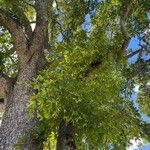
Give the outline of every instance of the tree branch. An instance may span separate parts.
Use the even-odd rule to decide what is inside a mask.
[[[44,48],[45,44],[45,42],[49,42],[45,40],[47,40],[48,30],[48,0],[36,0],[35,2],[36,18],[36,25],[33,35],[33,40],[30,47],[30,51],[32,52],[31,57],[35,52],[40,51]]]
[[[35,9],[35,5],[28,2],[23,2],[26,4]]]
[[[26,58],[27,47],[27,43],[25,35],[22,28],[6,13],[2,10],[0,8],[0,26],[2,26],[7,29],[10,33],[12,37],[14,45],[15,49],[16,47],[16,52],[17,52],[20,63],[22,66],[25,62],[27,57]]]
[[[20,10],[18,13],[20,14],[17,14],[21,17],[20,18],[22,24],[24,21],[25,32],[27,36],[27,40],[31,40],[32,36],[32,29],[30,23],[30,22],[27,17],[24,13],[24,12]]]
[[[91,77],[92,75],[95,71],[100,69],[102,65],[102,61],[99,59],[95,59],[97,60],[93,60],[90,65],[88,69],[86,71],[84,75],[85,80],[87,81],[91,80]]]
[[[127,58],[130,58],[137,54],[141,51],[143,50],[141,49],[136,50],[138,51],[131,52],[131,53],[127,55]]]
[[[13,13],[12,11],[13,14],[15,12],[17,16],[17,19],[15,20],[19,20],[19,21],[21,25],[21,26],[25,28],[25,33],[27,37],[27,40],[30,40],[32,37],[32,30],[29,19],[27,17],[21,8],[17,7],[16,9],[16,5],[14,2],[12,5],[12,9]],[[28,5],[30,5],[26,3],[26,2],[24,3]]]
[[[126,25],[126,20],[128,16],[132,6],[133,2],[133,0],[130,0],[129,3],[128,3],[122,7],[121,13],[120,16],[120,26],[122,34],[124,38],[124,41],[122,47],[122,51],[124,52],[128,46],[130,40],[130,36],[127,30]]]

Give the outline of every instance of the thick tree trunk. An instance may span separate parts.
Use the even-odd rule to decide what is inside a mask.
[[[31,129],[33,129],[37,122],[37,120],[34,116],[34,118],[29,118],[26,106],[27,106],[28,98],[29,94],[31,94],[31,90],[28,88],[26,84],[30,81],[35,74],[36,72],[36,65],[25,64],[23,68],[19,71],[17,79],[13,87],[9,92],[7,96],[7,102],[5,111],[3,119],[1,128],[0,141],[0,150],[13,150],[18,147],[22,150],[38,150],[38,145],[34,142],[30,136]]]
[[[57,143],[56,150],[75,150],[76,148],[74,137],[74,131],[73,127],[71,123],[67,124],[66,125],[64,121],[61,121],[58,133]]]
[[[27,110],[27,105],[29,96],[32,92],[27,85],[40,68],[44,66],[43,55],[43,51],[47,46],[48,41],[46,40],[48,27],[48,6],[49,0],[36,0],[34,4],[36,5],[34,6],[36,13],[36,26],[33,33],[30,26],[30,33],[26,32],[23,28],[24,24],[21,25],[15,22],[14,18],[9,15],[4,11],[0,9],[0,25],[7,29],[11,35],[13,42],[14,47],[18,56],[19,64],[20,69],[17,75],[17,79],[16,81],[7,92],[6,96],[7,100],[5,111],[1,127],[0,140],[0,150],[14,150],[16,146],[16,148],[23,150],[38,150],[38,144],[35,143],[30,135],[31,130],[36,126],[37,122],[36,116],[29,118]],[[0,88],[1,86],[6,92],[6,89],[3,84],[0,84]],[[0,78],[3,79],[5,78]]]

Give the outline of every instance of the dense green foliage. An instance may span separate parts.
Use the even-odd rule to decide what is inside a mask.
[[[130,64],[128,64],[125,54],[121,51],[123,40],[118,18],[121,4],[119,1],[112,1],[111,3],[106,1],[105,3],[98,4],[96,7],[96,13],[91,20],[90,29],[89,33],[78,27],[73,34],[70,41],[68,41],[56,44],[53,50],[47,58],[52,61],[51,67],[43,71],[33,80],[32,87],[39,92],[31,96],[31,100],[29,106],[30,110],[38,109],[37,115],[42,122],[46,122],[45,124],[49,131],[49,133],[57,134],[57,132],[61,118],[63,117],[66,122],[71,122],[75,126],[76,138],[78,149],[85,149],[87,142],[91,150],[98,148],[104,149],[108,149],[111,144],[117,149],[125,149],[131,138],[142,136],[142,132],[140,120],[140,115],[129,100],[133,89],[134,80],[132,75],[128,75],[130,72]],[[132,18],[134,22],[132,22],[129,17],[129,31],[134,36],[137,28],[133,28],[132,24],[135,22],[141,26],[145,25],[144,18],[146,22],[145,13],[141,18],[138,16],[142,14],[135,8]],[[139,20],[135,20],[137,16]]]
[[[9,33],[5,30],[2,28],[0,31],[0,44],[1,42],[0,47],[0,72],[2,72],[2,71],[7,74],[11,76],[14,76],[18,69],[18,62],[15,50],[13,46],[12,45],[12,40]]]
[[[71,43],[66,45],[64,43],[59,45],[55,51],[57,55],[50,68],[41,72],[37,78],[32,82],[33,88],[39,92],[36,94],[32,95],[29,107],[32,111],[36,107],[38,111],[37,115],[41,121],[46,121],[46,126],[52,133],[57,131],[62,116],[66,122],[72,122],[76,130],[76,139],[79,145],[84,147],[83,138],[86,138],[86,142],[90,145],[91,149],[95,149],[97,147],[106,147],[112,142],[116,147],[125,147],[127,142],[134,137],[140,136],[139,119],[136,112],[132,107],[131,103],[121,95],[126,86],[126,80],[122,72],[123,65],[117,65],[108,58],[106,48],[103,53],[103,42],[99,42],[95,47],[96,38],[89,39],[80,45],[80,36],[82,36],[83,30],[78,33],[77,41]],[[99,37],[102,37],[101,33]],[[51,124],[47,124],[48,121]]]
[[[67,123],[72,123],[75,129],[75,137],[77,145],[77,149],[83,150],[87,147],[92,150],[100,148],[106,150],[112,147],[115,149],[126,149],[131,139],[136,138],[146,137],[142,127],[143,123],[139,111],[135,107],[131,99],[135,85],[140,85],[138,96],[137,98],[140,105],[140,110],[150,116],[149,72],[149,33],[144,34],[150,21],[148,15],[150,11],[149,5],[149,0],[141,0],[133,1],[133,5],[126,20],[126,25],[127,31],[131,38],[135,37],[139,39],[138,48],[139,46],[138,55],[134,60],[134,63],[129,63],[128,54],[131,55],[137,50],[131,48],[123,49],[123,45],[126,40],[120,28],[120,12],[124,11],[129,2],[128,0],[120,0],[90,1],[84,0],[64,1],[59,0],[55,1],[50,1],[50,5],[54,5],[49,7],[49,47],[45,51],[45,55],[50,64],[50,66],[38,73],[29,86],[36,92],[31,95],[28,107],[30,115],[35,114],[35,109],[40,122],[39,126],[34,131],[33,136],[44,143],[44,149],[46,150],[53,147],[56,143],[56,139],[60,121],[63,119]],[[35,13],[32,6],[35,2],[28,0],[12,0],[0,0],[1,8],[5,11],[27,30],[28,26],[34,21]],[[13,77],[18,69],[18,60],[10,36],[7,31],[2,28],[0,30],[0,70]],[[82,27],[88,22],[87,28]],[[89,21],[85,18],[89,16]],[[30,20],[28,22],[25,16]]]

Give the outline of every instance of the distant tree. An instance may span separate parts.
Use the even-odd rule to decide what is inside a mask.
[[[103,1],[85,0],[81,1],[77,0],[70,1],[54,0],[0,0],[0,99],[4,98],[5,108],[1,127],[0,142],[0,149],[5,150],[21,149],[22,150],[34,150],[42,149],[46,150],[55,149],[59,150],[90,149],[108,149],[112,148],[117,149],[125,149],[132,138],[148,137],[148,133],[145,129],[145,124],[141,122],[140,112],[136,109],[131,100],[133,89],[136,84],[140,85],[139,104],[142,104],[141,109],[149,113],[147,108],[149,95],[149,41],[148,30],[150,8],[149,0],[109,0]],[[139,39],[139,49],[135,50],[128,48],[132,37]],[[135,63],[129,63],[129,58],[134,58]]]

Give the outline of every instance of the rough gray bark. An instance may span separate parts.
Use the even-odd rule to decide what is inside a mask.
[[[3,91],[7,90],[6,97],[7,101],[4,115],[1,128],[0,139],[0,150],[14,150],[18,145],[21,150],[38,150],[38,143],[35,142],[30,135],[31,130],[37,125],[37,121],[36,117],[30,119],[28,115],[27,108],[28,98],[32,91],[26,86],[36,74],[38,70],[45,66],[45,62],[43,56],[43,51],[45,47],[45,40],[47,35],[48,21],[48,0],[35,0],[35,6],[37,18],[37,23],[35,29],[32,33],[32,43],[30,40],[30,46],[27,40],[26,34],[22,27],[17,24],[13,19],[0,9],[0,25],[7,29],[10,33],[13,39],[13,43],[15,48],[18,55],[20,67],[15,81],[6,88]],[[0,87],[4,88],[4,84]],[[2,81],[6,82],[5,80]]]
[[[2,124],[1,129],[2,129],[1,134],[0,145],[0,149],[9,150],[13,150],[16,144],[19,144],[21,140],[22,142],[24,138],[30,139],[29,134],[30,136],[30,131],[36,124],[36,119],[34,118],[30,119],[28,115],[26,107],[28,99],[28,97],[31,91],[26,87],[26,83],[28,83],[32,77],[34,75],[35,75],[36,70],[35,66],[31,66],[29,65],[25,68],[19,71],[18,77],[17,81],[12,90],[13,91],[9,91],[9,93],[7,96],[7,102],[4,115]],[[31,146],[30,150],[33,146],[31,142],[32,141],[27,141],[31,143],[29,144],[28,142],[26,145]],[[25,145],[23,149],[27,149]]]
[[[57,142],[56,150],[75,150],[76,148],[75,142],[74,139],[74,129],[72,124],[71,123],[67,124],[63,121],[61,121],[59,128]]]
[[[7,93],[8,93],[9,88],[11,80],[9,77],[1,73],[0,76],[0,98],[5,98]]]

